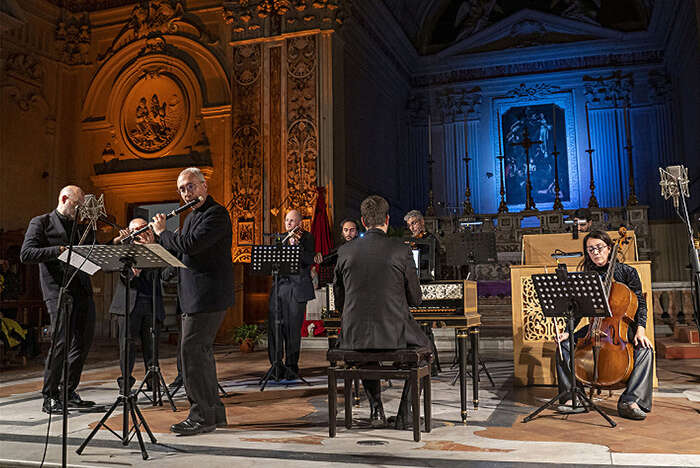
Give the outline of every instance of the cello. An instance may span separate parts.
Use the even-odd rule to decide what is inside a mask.
[[[612,314],[611,317],[596,317],[591,320],[587,334],[577,341],[575,352],[575,374],[577,379],[583,383],[597,389],[615,389],[624,388],[634,366],[634,345],[627,341],[629,327],[634,321],[638,305],[638,298],[626,285],[616,282],[613,278],[615,269],[618,262],[617,255],[620,245],[629,242],[626,238],[626,229],[621,227],[618,232],[620,236],[614,246],[608,264],[608,268],[603,285]]]

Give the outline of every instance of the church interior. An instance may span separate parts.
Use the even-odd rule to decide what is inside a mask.
[[[194,463],[215,466],[449,466],[700,466],[700,262],[700,0],[0,0],[0,370],[0,466],[190,466]],[[199,208],[176,212],[192,189],[179,185],[186,168],[198,168],[210,198],[225,209],[231,233],[232,282],[218,285],[233,296],[215,333],[213,351],[226,423],[209,434],[179,437],[168,428],[184,418],[193,403],[190,386],[168,386],[180,374],[183,280],[161,279],[163,315],[151,344],[146,328],[136,346],[134,397],[122,398],[121,325],[113,307],[123,288],[119,268],[97,267],[88,279],[95,326],[77,391],[97,407],[60,414],[42,411],[46,360],[58,335],[40,261],[27,261],[25,251],[34,217],[59,211],[66,187],[78,186],[86,199],[76,210],[98,245],[109,246],[131,222],[169,212],[166,229],[180,235]],[[654,402],[637,421],[619,415],[624,383],[602,386],[575,377],[592,407],[566,413],[551,405],[529,418],[558,393],[559,371],[567,319],[556,311],[613,309],[602,280],[602,306],[573,287],[549,308],[545,282],[567,285],[598,252],[588,244],[590,231],[603,232],[615,245],[610,261],[630,269],[639,284],[631,318],[620,319],[619,342],[643,302],[647,325],[635,324],[652,349],[648,383]],[[343,329],[331,256],[343,256],[341,245],[365,240],[363,200],[377,194],[389,203],[387,235],[412,250],[423,303],[409,312],[431,341],[430,352],[407,364],[394,355],[362,364],[345,355],[331,355]],[[315,292],[303,310],[298,379],[270,378],[271,342],[280,339],[270,319],[279,265],[258,269],[257,256],[287,233],[290,213],[298,214],[299,230],[313,234],[315,259],[310,272]],[[383,369],[387,376],[379,379],[387,417],[397,415],[411,381],[413,428],[375,427],[370,399],[358,381]],[[139,388],[148,368],[140,359],[151,348],[164,384]],[[594,382],[599,378],[598,342],[610,335],[591,333]],[[126,404],[106,413],[115,398],[136,402],[132,430]],[[357,227],[358,239],[345,238],[346,221]],[[91,202],[99,203],[97,218],[89,217]],[[413,233],[415,209],[423,231]],[[590,333],[599,319],[583,318]]]

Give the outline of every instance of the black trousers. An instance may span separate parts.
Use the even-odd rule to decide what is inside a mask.
[[[652,407],[653,375],[653,352],[652,348],[634,347],[634,366],[631,374],[628,380],[626,388],[618,400],[618,405],[622,402],[636,402],[643,411],[650,412]],[[559,392],[569,389],[571,384],[569,366],[569,342],[565,340],[562,344],[563,361],[558,351],[556,354],[556,367]],[[559,401],[563,404],[566,401]],[[634,341],[629,340],[630,344]]]
[[[284,353],[286,366],[297,374],[299,370],[298,364],[300,355],[301,337],[301,327],[305,316],[306,302],[296,302],[293,297],[293,289],[292,284],[281,279],[277,295],[274,290],[270,296],[269,311],[268,342],[268,352],[270,363],[274,365],[276,361],[281,361]],[[275,327],[278,327],[278,339],[275,339]],[[278,297],[278,308],[277,309],[275,302]],[[277,376],[284,379],[284,376]]]
[[[181,352],[183,379],[186,392],[191,405],[189,419],[208,426],[226,422],[225,408],[218,395],[218,381],[216,373],[216,365],[213,352],[214,339],[226,312],[226,310],[208,313],[182,314]]]
[[[50,349],[45,363],[44,380],[42,391],[44,398],[60,398],[59,385],[62,379],[64,349],[68,348],[68,373],[67,380],[69,393],[74,392],[79,383],[85,361],[93,340],[95,325],[95,306],[92,296],[78,296],[73,299],[73,305],[70,317],[70,328],[71,334],[69,343],[65,342],[64,336],[65,318],[62,310],[57,310],[57,300],[46,301],[50,317],[52,335],[55,345],[52,350]]]
[[[118,317],[119,333],[120,357],[120,366],[122,371],[126,363],[126,374],[131,376],[135,364],[136,354],[136,342],[137,336],[140,340],[142,345],[142,352],[145,371],[151,365],[154,353],[152,343],[151,330],[153,326],[152,306],[151,299],[145,300],[138,299],[129,317],[129,330],[125,341],[124,338],[126,330],[124,329],[125,321],[123,315]],[[158,336],[161,326],[161,322],[156,319],[155,329]],[[129,362],[125,363],[125,344],[128,348],[129,354]]]

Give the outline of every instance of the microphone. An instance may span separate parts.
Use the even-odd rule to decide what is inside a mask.
[[[194,200],[193,200],[166,214],[166,220],[171,218],[186,210],[203,201],[204,201],[204,197],[201,196]],[[131,242],[133,239],[142,233],[145,232],[151,228],[150,224],[142,228],[133,232],[128,236],[121,240],[121,243]]]
[[[103,217],[107,218],[104,202],[104,194],[101,194],[99,198],[92,194],[86,194],[84,198],[83,204],[79,206],[78,211],[80,215],[80,221],[89,220],[89,224],[93,231],[97,231],[97,222]]]
[[[682,196],[688,198],[689,196],[689,190],[688,186],[689,182],[688,174],[688,170],[685,166],[679,165],[674,166],[669,166],[665,168],[659,168],[660,178],[661,194],[666,200],[672,197],[675,209],[678,209],[679,205],[679,198]]]

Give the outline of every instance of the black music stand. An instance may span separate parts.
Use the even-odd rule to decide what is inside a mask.
[[[447,264],[453,266],[460,267],[464,265],[470,265],[488,263],[494,263],[497,261],[496,242],[495,232],[479,232],[463,231],[447,235],[444,242],[447,256]]]
[[[411,238],[405,241],[414,251],[418,250],[418,273],[419,281],[435,281],[436,259],[437,259],[436,254],[436,241],[435,237],[430,236],[422,239],[416,238]]]
[[[559,264],[556,274],[542,274],[532,275],[533,285],[545,317],[564,317],[567,321],[567,330],[569,334],[569,369],[571,385],[569,389],[563,391],[529,415],[523,419],[523,423],[530,421],[545,409],[551,407],[564,396],[571,399],[571,409],[568,413],[588,412],[592,409],[599,413],[612,427],[617,426],[615,422],[587,397],[582,388],[578,386],[575,371],[575,341],[574,336],[575,320],[584,317],[612,317],[605,291],[599,274],[595,272],[577,272],[569,273],[565,264]],[[580,406],[576,403],[578,398],[582,399]]]
[[[160,282],[160,269],[153,275],[152,284],[152,325],[151,330],[152,350],[153,354],[151,360],[148,370],[137,391],[136,394],[142,393],[152,402],[152,406],[163,406],[163,393],[165,393],[173,412],[177,411],[173,398],[175,391],[171,394],[165,381],[159,366],[159,346],[158,337],[159,333],[156,324],[156,292]],[[152,395],[148,396],[148,390],[143,389],[144,385],[149,381],[149,377],[151,380],[151,389]]]
[[[297,245],[257,245],[252,247],[250,268],[253,274],[272,275],[275,313],[275,321],[270,317],[268,322],[274,336],[275,345],[280,345],[280,330],[282,322],[279,312],[279,275],[287,276],[298,273],[301,259],[301,247]],[[259,382],[262,392],[270,379],[280,382],[280,376],[291,375],[309,385],[309,383],[295,372],[287,367],[282,361],[281,354],[275,350],[274,362]]]
[[[170,266],[186,267],[158,244],[127,244],[125,245],[96,245],[90,257],[92,262],[106,272],[119,271],[126,278],[124,328],[126,332],[122,335],[124,354],[122,369],[122,383],[118,397],[75,453],[81,454],[97,432],[103,426],[116,436],[121,439],[122,445],[127,446],[135,434],[137,436],[143,460],[149,459],[139,427],[143,426],[153,444],[157,442],[148,425],[138,407],[136,393],[129,392],[129,376],[127,370],[129,359],[129,349],[126,343],[129,327],[129,289],[128,285],[132,274],[131,268],[158,268]],[[122,405],[123,416],[121,436],[104,423],[119,405]],[[86,256],[91,247],[76,247],[74,255]],[[130,422],[133,421],[133,429]]]

